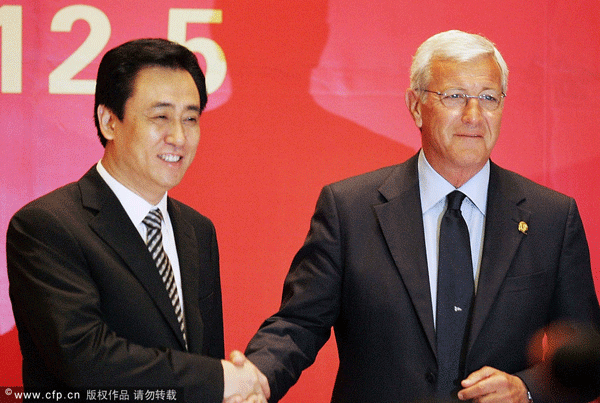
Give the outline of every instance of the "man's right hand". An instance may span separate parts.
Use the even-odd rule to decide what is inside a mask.
[[[230,361],[221,360],[224,372],[224,403],[266,403],[270,395],[270,390],[267,379],[254,364],[251,363],[240,351],[234,350],[230,355]]]

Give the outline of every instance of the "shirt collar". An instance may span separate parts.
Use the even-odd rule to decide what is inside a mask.
[[[100,175],[117,197],[123,207],[132,221],[136,226],[140,224],[151,209],[155,207],[159,207],[164,217],[167,212],[167,193],[164,194],[160,202],[155,206],[150,203],[126,187],[117,180],[105,169],[100,160],[97,164],[97,170]]]
[[[418,171],[422,210],[423,214],[443,199],[456,188],[434,170],[426,159],[422,149],[419,154],[418,163]],[[466,195],[480,211],[484,215],[486,214],[487,198],[490,170],[490,163],[489,159],[481,170],[467,182],[458,189]]]

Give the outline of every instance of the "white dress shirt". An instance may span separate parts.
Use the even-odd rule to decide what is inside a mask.
[[[149,203],[144,199],[126,187],[108,173],[100,161],[97,164],[97,169],[100,175],[117,197],[123,207],[145,243],[146,239],[147,228],[143,221],[149,211],[157,207],[161,210],[163,221],[161,228],[163,240],[163,247],[170,261],[174,275],[181,304],[182,312],[184,308],[180,268],[173,230],[167,208],[167,195],[166,191],[160,202],[155,206]]]
[[[439,252],[439,232],[441,220],[446,208],[446,196],[456,188],[435,171],[428,162],[421,149],[418,161],[418,173],[421,203],[425,236],[426,252],[434,322],[436,324],[437,280]],[[461,212],[466,222],[469,231],[475,288],[476,293],[483,246],[484,231],[490,168],[489,159],[484,167],[470,180],[458,189],[467,196],[461,206]]]

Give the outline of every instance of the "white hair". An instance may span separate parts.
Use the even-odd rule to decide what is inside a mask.
[[[433,60],[453,60],[461,62],[470,61],[481,56],[488,55],[492,57],[498,65],[501,71],[501,79],[502,91],[506,94],[508,83],[508,68],[502,56],[493,43],[486,38],[480,35],[468,33],[457,30],[452,30],[439,33],[426,40],[417,50],[413,58],[410,75],[410,82],[411,88],[415,90],[427,88],[431,80],[431,68]]]

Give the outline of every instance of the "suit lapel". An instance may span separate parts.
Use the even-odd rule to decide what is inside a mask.
[[[513,259],[525,234],[519,230],[519,222],[529,222],[530,212],[518,206],[524,201],[524,197],[515,183],[511,181],[501,168],[492,163],[490,173],[483,253],[481,262],[477,293],[475,301],[471,331],[469,339],[469,350],[473,345],[489,314]]]
[[[182,348],[185,346],[176,316],[165,286],[159,274],[155,264],[144,242],[117,198],[93,167],[79,182],[83,206],[98,211],[89,224],[93,231],[122,258],[126,266],[135,276],[147,291],[150,297],[154,302],[179,339]]]
[[[173,227],[176,245],[178,253],[184,303],[184,307],[189,350],[193,352],[201,352],[203,341],[203,325],[197,297],[200,293],[199,288],[200,274],[201,270],[198,243],[193,226],[186,221],[179,207],[169,197],[168,202],[168,207],[169,213]]]
[[[375,207],[376,212],[385,240],[391,252],[400,274],[406,286],[433,351],[435,351],[435,335],[427,263],[424,245],[424,234],[419,192],[417,169],[417,155],[404,164],[400,165],[380,188],[380,192],[388,201]],[[483,253],[469,341],[469,349],[474,344],[493,305],[521,241],[526,235],[519,231],[519,222],[529,222],[530,212],[520,207],[524,197],[515,183],[505,174],[503,169],[492,163],[491,168]]]
[[[428,270],[424,245],[425,245],[417,172],[417,156],[398,166],[379,190],[388,202],[374,207],[386,242],[390,250],[396,265],[413,303],[418,317],[433,351],[435,351],[435,335],[432,312]]]

